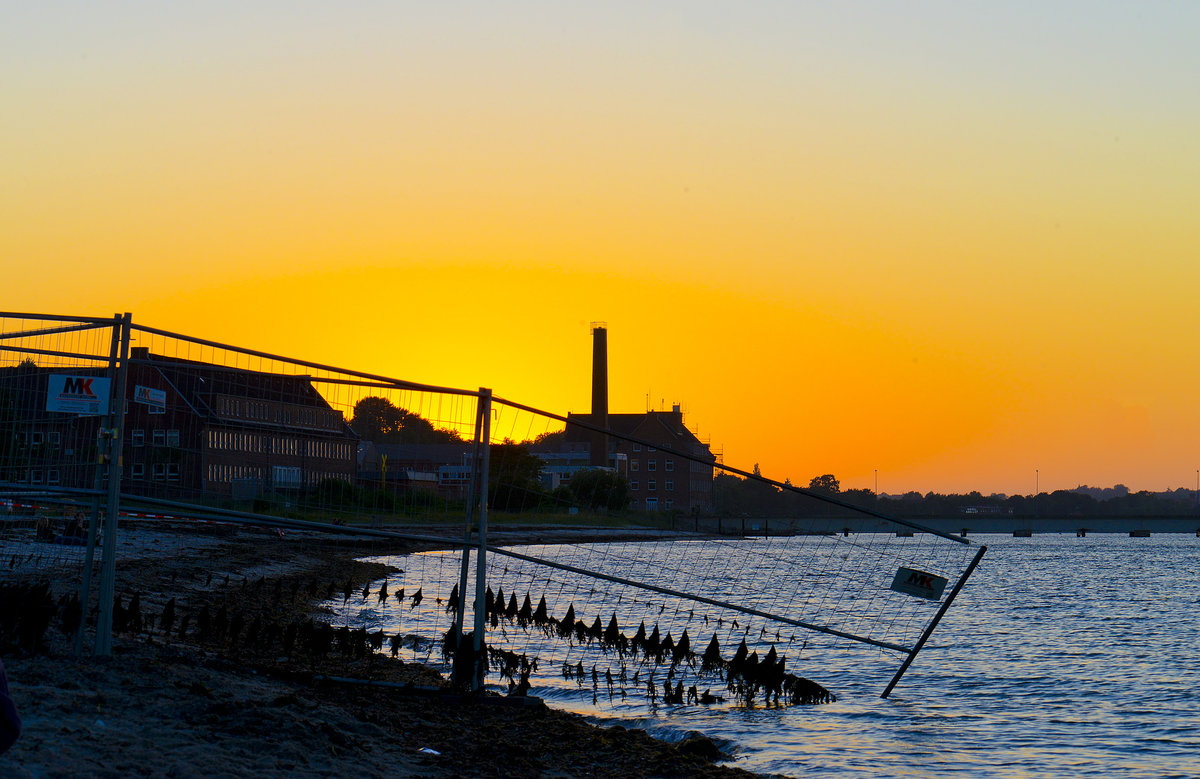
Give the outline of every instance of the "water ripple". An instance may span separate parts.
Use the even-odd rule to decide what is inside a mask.
[[[632,705],[609,706],[560,678],[539,680],[533,690],[559,708],[568,708],[608,723],[642,728],[673,741],[699,731],[734,751],[734,765],[758,772],[808,777],[941,776],[998,777],[1192,777],[1200,775],[1200,686],[1200,620],[1195,619],[1200,538],[1159,535],[1150,538],[1045,536],[1029,539],[983,538],[990,552],[933,639],[888,701],[877,697],[898,663],[893,656],[853,646],[788,664],[837,692],[838,703],[815,707],[761,708]]]

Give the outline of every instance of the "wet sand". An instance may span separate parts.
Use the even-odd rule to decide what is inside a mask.
[[[657,741],[640,731],[592,726],[578,716],[551,709],[532,699],[454,695],[443,678],[422,665],[379,655],[361,659],[298,663],[273,652],[175,638],[152,630],[116,635],[112,659],[72,659],[67,639],[52,626],[47,652],[23,657],[10,654],[4,658],[26,732],[9,753],[0,757],[1,777],[209,777],[606,776],[716,777],[749,775],[711,762],[704,740],[676,746]],[[155,553],[164,536],[140,530],[144,538],[126,536],[130,558],[120,566],[118,592],[141,592],[146,613],[159,613],[169,597],[189,608],[221,602],[283,618],[313,615],[316,600],[304,594],[303,582],[353,579],[358,586],[384,574],[383,566],[352,562],[358,556],[380,553],[379,544],[361,548],[345,542],[277,545],[268,534],[245,534],[194,544],[195,554]],[[388,682],[387,688],[316,681],[313,676],[351,676]],[[298,598],[270,599],[267,586],[253,587],[256,579],[279,580],[285,595],[295,584]]]

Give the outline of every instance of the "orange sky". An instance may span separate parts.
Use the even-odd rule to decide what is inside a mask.
[[[1200,15],[1193,5],[1015,4],[986,11],[933,2],[915,13],[884,2],[844,10],[801,3],[787,9],[665,4],[582,10],[548,4],[373,7],[191,5],[152,10],[119,4],[101,11],[23,8],[0,35],[0,149],[0,252],[7,310],[104,315],[130,310],[138,322],[265,350],[437,384],[492,387],[500,395],[560,412],[588,407],[591,320],[609,323],[613,411],[677,402],[731,464],[799,482],[832,471],[846,486],[904,490],[1032,492],[1036,469],[1042,490],[1122,482],[1137,490],[1194,485],[1200,462],[1200,337],[1193,316],[1200,285],[1200,104],[1195,96],[1200,57],[1190,39]]]

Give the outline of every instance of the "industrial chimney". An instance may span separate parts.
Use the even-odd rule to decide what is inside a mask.
[[[592,395],[591,424],[601,427],[608,428],[608,381],[607,358],[607,329],[605,324],[593,322],[592,326],[593,344]],[[597,432],[591,440],[590,465],[594,467],[603,467],[608,465],[608,440],[606,435]]]

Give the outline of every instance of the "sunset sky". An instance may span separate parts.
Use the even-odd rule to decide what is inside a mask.
[[[906,491],[1033,493],[1085,484],[1156,490],[1195,486],[1200,448],[1200,2],[1092,2],[252,3],[8,3],[0,13],[0,257],[4,310],[105,316],[130,310],[136,322],[272,352],[429,383],[476,388],[557,412],[588,410],[592,320],[609,324],[612,411],[635,412],[676,401],[729,464],[800,482],[831,472],[846,486]]]

